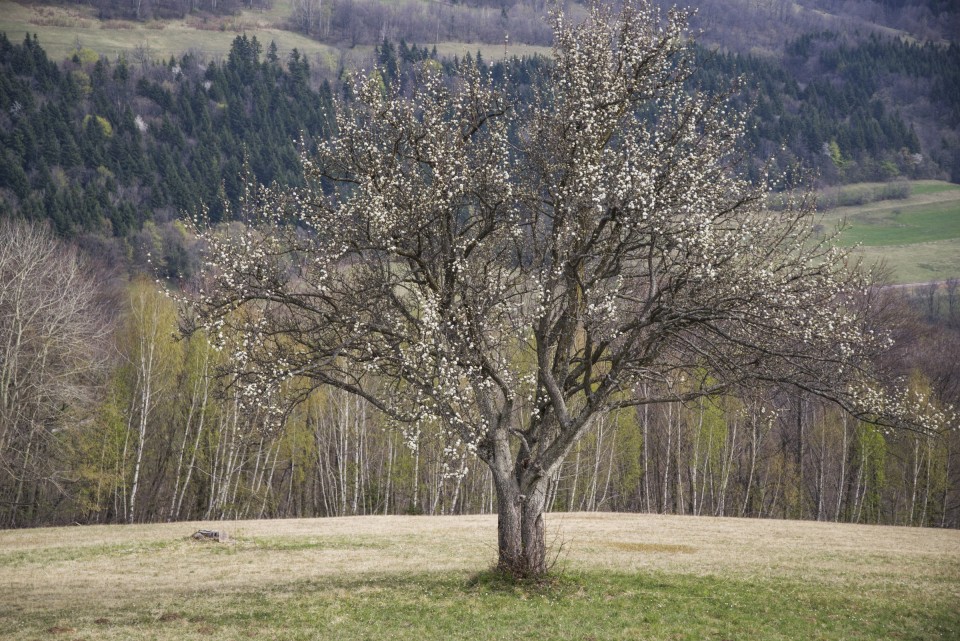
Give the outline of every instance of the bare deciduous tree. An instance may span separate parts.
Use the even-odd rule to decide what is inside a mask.
[[[429,66],[411,97],[387,94],[376,74],[358,83],[355,103],[338,108],[337,138],[321,146],[318,157],[304,159],[307,188],[262,191],[247,200],[259,219],[246,229],[206,230],[208,280],[195,303],[192,322],[205,327],[230,351],[244,397],[254,405],[291,377],[363,396],[395,421],[413,443],[423,423],[445,426],[451,458],[475,454],[490,467],[497,495],[499,567],[518,576],[541,576],[547,569],[543,514],[550,480],[573,447],[599,418],[620,407],[697,398],[739,385],[786,384],[839,401],[854,413],[883,412],[891,421],[908,415],[904,403],[892,401],[870,385],[870,355],[889,346],[887,337],[868,324],[869,287],[843,251],[813,236],[812,204],[801,197],[777,213],[764,209],[765,187],[751,185],[736,173],[744,120],[727,111],[725,102],[684,88],[690,72],[683,11],[662,15],[641,0],[626,2],[618,14],[596,2],[585,22],[571,25],[557,12],[552,76],[532,105],[511,105],[476,68],[465,66],[452,89]]]
[[[23,223],[6,220],[0,223],[0,525],[9,526],[29,524],[39,500],[60,498],[63,480],[56,468],[55,448],[57,430],[74,428],[78,412],[92,401],[95,379],[104,363],[103,340],[106,321],[104,311],[97,303],[97,290],[95,282],[74,250],[66,247],[46,231]],[[44,496],[51,488],[54,496]]]

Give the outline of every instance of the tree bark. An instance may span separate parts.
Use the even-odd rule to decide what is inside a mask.
[[[498,524],[498,556],[497,569],[518,579],[537,579],[547,574],[546,549],[543,513],[550,479],[555,469],[555,464],[544,470],[529,467],[529,458],[513,455],[506,434],[501,433],[495,436],[489,448],[481,457],[491,470],[497,498]]]
[[[512,573],[515,568],[520,566],[522,557],[520,501],[520,494],[518,485],[509,473],[492,466],[494,482],[497,496],[498,530],[498,569],[504,571]]]
[[[545,531],[543,513],[545,504],[548,474],[528,485],[524,494],[521,490],[521,485],[513,475],[494,468],[493,478],[497,494],[498,524],[498,558],[497,569],[518,578],[538,578],[547,574]]]

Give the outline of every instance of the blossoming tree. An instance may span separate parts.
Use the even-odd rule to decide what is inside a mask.
[[[870,391],[869,357],[888,346],[886,335],[870,330],[868,284],[842,251],[814,235],[810,203],[802,197],[773,212],[764,207],[765,188],[748,183],[737,171],[744,119],[727,111],[725,100],[690,91],[684,12],[662,16],[644,0],[628,0],[617,13],[596,2],[583,23],[570,24],[557,12],[551,76],[531,104],[511,104],[479,69],[467,65],[452,86],[427,66],[410,96],[386,90],[375,73],[357,83],[354,101],[339,108],[335,136],[304,162],[306,187],[258,190],[246,202],[257,213],[246,227],[204,231],[207,281],[195,301],[193,322],[206,328],[232,351],[237,384],[250,403],[261,402],[287,380],[334,386],[368,399],[412,438],[426,422],[444,427],[450,455],[476,455],[489,466],[497,490],[499,567],[516,575],[537,576],[547,571],[543,514],[548,479],[597,417],[616,408],[710,394],[744,384],[787,384],[836,400],[855,413],[883,413],[896,419],[903,406]]]

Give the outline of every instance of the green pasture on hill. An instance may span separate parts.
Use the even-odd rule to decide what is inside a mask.
[[[129,58],[137,48],[144,49],[152,59],[167,59],[193,50],[211,58],[226,57],[234,39],[242,33],[258,39],[265,47],[270,41],[275,41],[282,56],[294,49],[307,56],[310,63],[323,66],[329,71],[335,71],[343,55],[348,62],[365,63],[374,51],[372,46],[360,46],[344,49],[321,43],[302,34],[285,29],[285,22],[290,13],[290,0],[275,0],[268,11],[248,10],[233,16],[190,16],[182,20],[157,20],[142,22],[119,20],[102,21],[97,19],[94,7],[73,4],[57,5],[23,4],[9,0],[0,0],[0,32],[5,32],[12,42],[20,42],[26,33],[37,34],[41,45],[52,60],[61,60],[73,54],[78,45],[110,58],[125,55]],[[436,45],[440,55],[449,56],[481,53],[487,60],[501,59],[506,55],[527,56],[537,54],[549,54],[550,48],[516,44],[510,46],[454,42],[441,42]]]
[[[861,245],[860,252],[868,263],[882,261],[891,269],[894,282],[907,283],[926,282],[960,276],[960,185],[931,180],[910,182],[910,198],[879,201],[857,206],[839,207],[829,210],[823,216],[822,223],[827,230],[843,222],[847,227],[839,240],[846,246]],[[848,186],[841,189],[856,189],[858,186]]]
[[[25,33],[37,34],[41,45],[53,61],[71,56],[78,45],[110,58],[125,55],[129,58],[137,47],[144,49],[152,59],[166,59],[192,50],[213,58],[226,56],[234,39],[242,33],[258,38],[265,46],[271,41],[275,41],[282,55],[295,48],[307,55],[310,62],[335,68],[339,52],[334,48],[297,33],[284,30],[280,25],[289,8],[289,1],[277,1],[270,12],[245,11],[236,16],[209,17],[189,16],[184,20],[138,22],[119,20],[101,21],[96,18],[94,8],[81,5],[45,5],[22,4],[8,0],[0,0],[0,31],[5,32],[12,42],[20,42]]]

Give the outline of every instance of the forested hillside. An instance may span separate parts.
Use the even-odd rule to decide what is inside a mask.
[[[226,61],[205,61],[189,53],[175,59],[134,64],[124,58],[109,60],[84,49],[59,64],[48,59],[35,35],[16,43],[0,35],[0,143],[0,214],[46,221],[63,237],[111,238],[115,260],[142,264],[143,247],[162,245],[164,276],[189,275],[181,237],[169,224],[180,216],[197,214],[204,205],[215,222],[223,215],[222,202],[237,204],[244,161],[258,182],[290,184],[298,180],[298,145],[327,136],[337,94],[349,100],[344,69],[339,77],[324,78],[295,50],[281,60],[274,47],[239,35]],[[732,103],[741,110],[753,109],[753,127],[749,135],[755,178],[770,158],[775,173],[803,167],[818,172],[825,184],[924,177],[956,177],[960,170],[956,125],[960,122],[960,47],[915,46],[877,37],[849,47],[833,33],[806,36],[788,44],[789,58],[782,64],[762,58],[697,49],[699,70],[692,83],[709,92],[727,91],[735,77],[744,77],[745,88]],[[426,47],[384,41],[374,50],[386,83],[410,82],[416,65],[438,56]],[[538,58],[479,61],[521,101],[526,87],[538,81],[545,61]],[[928,117],[921,127],[882,98],[892,89],[922,97]],[[458,75],[458,60],[438,60],[449,79]],[[806,82],[797,81],[803,68],[808,69]]]
[[[0,101],[7,116],[3,124],[3,149],[0,166],[4,213],[32,220],[49,220],[56,233],[67,238],[82,235],[118,238],[120,256],[159,241],[164,245],[162,272],[169,277],[189,275],[174,227],[166,225],[162,241],[155,238],[157,227],[208,205],[212,219],[220,220],[222,199],[235,203],[240,190],[241,167],[245,159],[259,181],[289,183],[298,175],[298,138],[324,135],[331,100],[330,87],[326,84],[315,90],[309,86],[309,64],[295,53],[283,62],[268,50],[260,62],[260,44],[239,37],[227,62],[206,65],[188,55],[162,64],[135,67],[123,60],[110,62],[82,51],[61,66],[49,61],[36,40],[28,38],[19,46],[0,36],[3,73],[0,82]],[[144,255],[133,256],[134,264],[144,264]],[[146,237],[138,237],[147,222]]]

